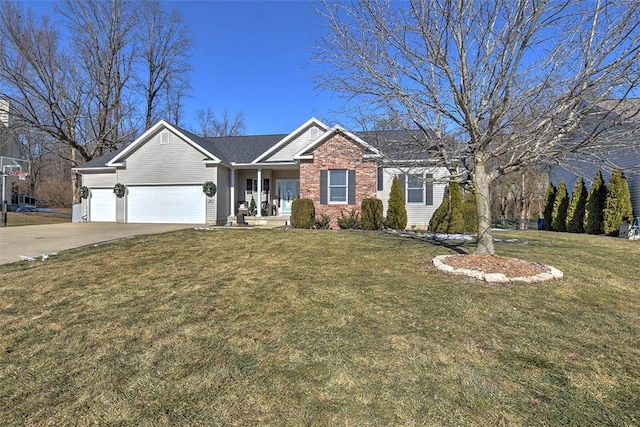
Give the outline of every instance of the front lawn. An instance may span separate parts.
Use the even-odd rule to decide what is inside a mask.
[[[55,213],[31,212],[7,212],[7,226],[14,226],[33,225],[48,224],[67,223],[71,222],[71,213],[70,209],[66,209],[55,209]]]
[[[62,253],[48,260],[0,265],[0,420],[11,425],[399,425],[639,425],[640,412],[640,241],[536,231],[499,233],[498,253],[553,265],[566,273],[564,281],[493,286],[444,275],[430,266],[429,259],[456,249],[417,240],[364,232],[222,229],[208,232],[191,230],[137,238]]]

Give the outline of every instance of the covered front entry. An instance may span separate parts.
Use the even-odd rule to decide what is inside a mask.
[[[300,183],[299,179],[278,179],[276,182],[276,194],[279,204],[279,214],[291,214],[291,205],[294,200],[300,197]]]
[[[206,223],[206,197],[200,185],[190,186],[128,186],[127,205],[127,222],[134,223],[169,223],[202,224]]]

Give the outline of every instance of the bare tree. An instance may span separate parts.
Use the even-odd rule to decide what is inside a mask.
[[[371,111],[389,117],[404,117],[407,123],[423,132],[422,149],[451,169],[454,165],[472,181],[478,208],[478,254],[495,254],[491,232],[490,185],[498,177],[528,165],[559,161],[569,154],[600,154],[608,149],[607,145],[630,140],[614,137],[609,113],[598,109],[598,102],[609,98],[624,99],[638,87],[640,27],[639,3],[631,0],[597,0],[593,2],[574,0],[481,0],[461,1],[439,0],[411,0],[407,3],[363,0],[356,3],[326,2],[322,11],[330,30],[322,42],[319,56],[332,70],[318,77],[320,84],[357,100]]]
[[[133,62],[136,55],[133,40],[137,19],[135,11],[126,0],[112,0],[108,2],[97,0],[86,0],[82,1],[66,0],[64,7],[58,7],[58,12],[64,19],[70,34],[74,53],[74,60],[78,62],[86,96],[82,112],[82,118],[78,123],[81,133],[89,147],[93,147],[95,151],[88,159],[83,153],[84,160],[89,160],[95,155],[100,155],[116,149],[129,140],[134,129],[128,128],[126,118],[132,116],[133,106],[124,94],[133,74]]]
[[[190,87],[187,77],[191,67],[188,61],[192,46],[192,41],[180,13],[176,10],[165,12],[157,1],[142,2],[141,19],[141,29],[138,37],[145,74],[138,79],[138,83],[145,97],[145,129],[149,129],[158,119],[165,118],[179,124],[182,97]]]
[[[227,109],[225,109],[221,118],[217,117],[211,108],[197,110],[196,117],[199,129],[195,130],[200,133],[200,135],[204,137],[229,136],[233,136],[242,135],[245,130],[244,115],[240,112],[232,116]]]
[[[65,40],[46,16],[37,22],[30,10],[24,10],[15,2],[0,2],[0,97],[8,100],[12,106],[13,120],[20,125],[30,127],[66,149],[50,151],[66,158],[74,166],[119,148],[131,141],[148,118],[162,114],[158,94],[164,91],[165,103],[170,105],[169,97],[173,96],[178,99],[166,110],[178,118],[185,87],[187,67],[181,62],[184,58],[177,53],[182,42],[188,39],[176,15],[164,15],[156,10],[154,16],[161,29],[150,27],[152,18],[145,16],[150,26],[140,26],[141,16],[153,5],[123,0],[68,0],[57,5],[56,12],[71,38]],[[140,27],[158,36],[144,45],[144,37],[136,38]],[[78,176],[74,175],[72,183],[74,199],[79,200]],[[136,82],[145,81],[144,99],[148,102],[141,101]],[[148,78],[139,77],[141,63],[147,64]],[[136,106],[142,104],[148,106],[142,114]]]

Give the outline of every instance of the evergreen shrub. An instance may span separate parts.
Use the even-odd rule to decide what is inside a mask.
[[[362,225],[359,213],[355,209],[351,209],[347,215],[343,210],[341,216],[337,218],[338,225],[342,229],[361,229]]]
[[[562,232],[566,232],[567,212],[568,212],[569,198],[567,188],[563,180],[560,180],[558,186],[553,206],[552,219],[552,227],[553,231]]]
[[[584,219],[586,203],[588,195],[585,183],[583,178],[580,178],[576,183],[573,190],[572,195],[567,214],[567,222],[566,231],[573,233],[584,233]]]
[[[611,236],[618,236],[619,230],[621,224],[630,222],[632,218],[633,212],[631,201],[631,197],[628,183],[621,169],[615,169],[611,176],[609,183],[607,187],[603,216],[604,233]]]
[[[601,171],[599,169],[589,191],[585,210],[584,227],[586,233],[591,234],[600,234],[604,233],[603,216],[607,190],[604,181]]]
[[[550,182],[545,193],[545,199],[543,211],[544,226],[546,231],[553,231],[552,224],[553,214],[553,210],[556,194],[556,187]]]
[[[393,180],[388,203],[387,216],[386,223],[389,228],[397,230],[405,230],[407,223],[407,215],[404,197],[399,178],[396,176]]]
[[[311,229],[315,223],[315,211],[313,201],[310,199],[303,198],[301,199],[297,199],[292,202],[291,209],[291,225],[295,228]]]
[[[366,198],[362,200],[361,207],[361,224],[363,229],[370,230],[381,230],[383,227],[383,204],[381,200],[376,198]]]

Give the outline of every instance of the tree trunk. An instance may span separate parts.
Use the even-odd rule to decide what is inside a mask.
[[[486,164],[482,154],[475,155],[475,165],[473,179],[477,209],[478,223],[478,233],[476,253],[484,255],[495,255],[495,251],[492,238],[491,225],[490,181],[490,177],[486,174]]]
[[[77,173],[72,171],[72,178],[71,176],[72,184],[72,203],[75,204],[81,203],[80,192],[80,175]],[[73,148],[71,148],[71,159],[72,167],[77,167],[77,151]]]

